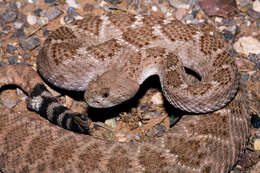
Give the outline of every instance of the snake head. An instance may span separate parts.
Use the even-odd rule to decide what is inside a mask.
[[[84,97],[89,106],[97,108],[106,108],[115,106],[133,97],[137,92],[139,88],[139,84],[136,82],[126,77],[125,75],[120,75],[123,74],[117,71],[110,71],[105,73],[97,79],[90,82],[87,89],[85,91]]]

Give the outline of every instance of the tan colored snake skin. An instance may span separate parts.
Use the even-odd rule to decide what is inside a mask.
[[[239,76],[235,65],[221,39],[209,35],[193,27],[172,20],[146,16],[135,16],[124,13],[115,13],[99,17],[93,16],[60,28],[51,34],[45,42],[37,61],[39,71],[43,77],[59,87],[71,90],[86,90],[85,97],[87,103],[95,107],[107,107],[116,105],[134,96],[142,82],[148,77],[154,74],[159,75],[164,94],[169,102],[179,108],[190,112],[199,113],[214,111],[210,113],[185,116],[163,136],[143,142],[124,143],[103,141],[90,136],[77,134],[49,124],[44,120],[34,116],[20,117],[15,114],[1,115],[0,124],[0,167],[5,172],[137,172],[222,173],[229,172],[245,148],[249,134],[249,116],[242,87],[237,91],[239,84]],[[27,66],[16,66],[0,67],[0,86],[13,83],[19,85],[29,93],[31,88],[42,80]],[[186,75],[182,65],[197,72],[201,77],[201,82]],[[27,79],[25,75],[29,75],[33,80]]]

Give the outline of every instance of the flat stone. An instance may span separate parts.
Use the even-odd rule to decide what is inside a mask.
[[[52,3],[56,1],[57,0],[46,0],[43,2],[48,3]]]
[[[43,16],[47,17],[50,21],[51,20],[55,19],[61,15],[62,13],[62,11],[57,8],[58,7],[53,6],[49,8],[43,12]]]
[[[21,46],[24,50],[31,50],[40,45],[40,39],[36,37],[31,37],[27,39],[20,39],[20,42],[19,42]]]
[[[66,0],[66,4],[67,3],[69,7],[78,8],[76,9],[80,8],[80,6],[75,0]]]
[[[3,20],[4,18],[4,21],[8,23],[11,22],[15,21],[15,18],[16,20],[18,14],[18,10],[15,4],[16,3],[11,3],[4,13],[2,17]]]
[[[246,55],[249,55],[249,53],[259,54],[260,52],[260,42],[256,39],[250,36],[246,36],[248,37],[242,37],[234,44],[234,48],[237,52],[242,53]]]
[[[10,56],[8,60],[9,64],[17,64],[18,57],[16,56]]]
[[[25,34],[22,28],[17,30],[16,30],[13,35],[14,37],[23,38],[25,37]]]
[[[189,9],[190,8],[190,4],[189,6],[188,2],[185,2],[181,0],[170,0],[168,1],[170,5],[176,8],[182,8]]]
[[[237,4],[241,7],[242,7],[246,6],[250,4],[250,0],[237,0]]]
[[[15,29],[21,29],[24,25],[24,23],[20,21],[16,21],[18,22],[14,22],[14,25]]]
[[[16,49],[17,51],[17,48],[10,44],[8,44],[7,47],[7,52],[9,53],[13,53]]]
[[[37,17],[33,15],[29,15],[28,14],[27,19],[28,24],[33,25],[35,25],[37,22]]]
[[[260,139],[255,139],[254,144],[254,150],[259,151],[260,149]]]
[[[252,7],[254,11],[260,12],[260,1],[258,0],[257,0],[253,2]]]

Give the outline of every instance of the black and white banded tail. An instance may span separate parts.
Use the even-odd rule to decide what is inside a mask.
[[[45,118],[63,128],[77,132],[82,133],[88,133],[90,127],[91,121],[85,116],[81,114],[72,112],[71,110],[64,106],[53,96],[51,94],[47,89],[42,83],[38,83],[33,87],[32,92],[31,92],[27,101],[27,107],[32,110],[38,113]]]

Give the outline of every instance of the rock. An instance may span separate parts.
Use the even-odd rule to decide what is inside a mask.
[[[33,25],[37,23],[37,17],[33,15],[29,15],[28,14],[27,19],[28,24]]]
[[[80,8],[80,5],[74,0],[66,0],[66,4],[67,3],[69,7],[78,8]]]
[[[222,33],[224,36],[226,41],[233,40],[235,39],[235,35],[233,33],[228,30],[224,29],[222,32]]]
[[[255,139],[254,144],[254,150],[259,151],[260,149],[260,139],[256,138],[258,139]]]
[[[254,166],[252,167],[254,168],[250,168],[250,173],[259,173],[260,167],[260,161],[258,161],[258,163]]]
[[[249,8],[248,13],[248,15],[256,19],[260,19],[260,12],[258,12],[254,10],[251,8]]]
[[[243,74],[242,72],[241,77],[241,78],[243,81],[247,81],[249,79],[249,75],[247,74]]]
[[[246,55],[249,55],[249,53],[259,54],[260,52],[260,42],[256,39],[250,36],[246,36],[248,37],[242,37],[234,44],[234,48],[237,52],[242,53]]]
[[[240,7],[244,7],[249,5],[250,4],[250,0],[236,0],[237,2],[236,1],[237,5],[239,5]]]
[[[187,13],[187,9],[183,8],[178,8],[175,14],[176,19],[179,20],[183,19],[183,18]]]
[[[254,63],[256,67],[256,69],[259,69],[260,71],[260,54],[254,54],[250,53],[248,57],[250,61]]]
[[[8,25],[4,27],[3,30],[4,31],[10,31],[11,30],[11,26]]]
[[[52,3],[56,1],[57,0],[44,0],[45,3]]]
[[[8,44],[7,47],[7,52],[11,54],[12,53],[16,50],[17,50],[17,48],[10,44]]]
[[[34,14],[39,17],[41,16],[41,12],[44,10],[41,9],[37,9],[33,11]]]
[[[29,3],[34,3],[38,0],[28,0]]]
[[[30,58],[30,54],[26,53],[24,53],[23,56],[24,59],[29,59]]]
[[[257,0],[253,2],[252,7],[254,11],[260,12],[260,0]]]
[[[47,17],[50,21],[51,20],[55,19],[61,15],[62,13],[62,11],[57,8],[58,7],[53,6],[47,9],[48,10],[43,11],[43,16]]]
[[[40,45],[40,39],[36,37],[31,37],[27,39],[20,39],[20,42],[19,42],[21,46],[24,50],[28,49],[31,50]]]
[[[16,22],[14,24],[15,29],[21,29],[24,25],[24,23],[20,21]]]
[[[168,1],[170,5],[171,6],[172,6],[176,8],[182,8],[189,9],[190,7],[190,5],[189,4],[184,2],[180,0],[170,0]]]
[[[163,103],[163,98],[161,93],[159,92],[158,92],[152,96],[151,100],[153,104],[158,105],[162,105]]]
[[[115,128],[117,124],[115,118],[110,118],[112,119],[107,119],[105,122],[105,124],[113,128]]]
[[[17,64],[18,57],[16,56],[10,56],[8,60],[9,64]]]
[[[166,134],[166,130],[165,126],[158,124],[154,127],[155,131],[155,136],[162,136],[165,132]]]
[[[11,3],[4,13],[2,17],[3,20],[7,23],[12,22],[16,20],[18,14],[18,10],[16,5],[13,3]]]
[[[25,37],[25,34],[22,28],[17,30],[16,30],[13,35],[14,37],[23,38]]]

